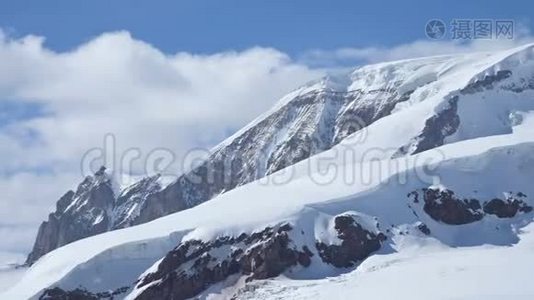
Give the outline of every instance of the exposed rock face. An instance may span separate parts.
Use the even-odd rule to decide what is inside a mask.
[[[45,290],[43,294],[39,298],[39,300],[113,300],[118,296],[126,292],[129,289],[126,287],[120,288],[114,291],[110,292],[93,293],[88,291],[84,289],[78,288],[74,290],[70,291],[66,291],[60,288],[56,287],[49,289]]]
[[[157,175],[145,178],[123,190],[117,198],[112,212],[113,220],[111,229],[117,229],[131,226],[133,219],[140,214],[142,208],[151,195],[160,191],[162,187],[158,181],[160,179],[160,175]]]
[[[399,148],[393,157],[398,157],[407,154],[414,154],[438,147],[443,145],[446,137],[456,132],[460,124],[460,120],[457,114],[457,108],[458,96],[454,97],[448,102],[449,106],[430,118],[426,120],[425,125],[420,135],[413,139],[407,144]]]
[[[522,193],[518,193],[514,195],[510,193],[507,198],[503,200],[498,198],[493,199],[488,202],[484,204],[484,212],[488,214],[493,214],[500,218],[511,218],[515,216],[519,212],[527,213],[532,211],[534,209],[522,200],[527,196]]]
[[[148,195],[159,191],[161,187],[158,182],[159,176],[148,177],[134,184],[117,196],[114,193],[111,177],[106,173],[106,169],[103,167],[93,175],[95,176],[87,176],[75,191],[68,191],[57,203],[55,212],[49,215],[48,221],[42,223],[39,229],[37,237],[32,251],[27,258],[27,264],[31,264],[43,255],[59,247],[80,239],[115,229],[129,226],[132,216],[137,215]]]
[[[94,294],[82,289],[77,289],[70,291],[66,291],[62,289],[58,288],[53,288],[45,291],[39,298],[41,300],[69,300],[73,299],[82,300],[98,300],[99,298]]]
[[[321,259],[325,262],[341,268],[353,267],[356,263],[360,262],[366,258],[372,253],[380,249],[382,241],[386,239],[385,235],[381,233],[376,234],[365,229],[350,216],[339,216],[335,218],[335,228],[338,233],[338,238],[342,241],[340,245],[330,245],[320,242],[315,243]]]
[[[428,228],[426,224],[419,222],[417,225],[417,229],[422,232],[422,233],[426,235],[430,235],[431,234],[431,230]]]
[[[460,124],[460,120],[457,114],[457,105],[458,97],[453,97],[449,102],[449,107],[440,112],[426,121],[423,131],[419,137],[417,146],[413,153],[419,153],[443,145],[445,138],[455,132]]]
[[[65,194],[57,203],[55,212],[49,215],[48,221],[42,223],[39,229],[37,237],[32,251],[26,261],[30,264],[43,255],[56,248],[82,238],[98,234],[108,230],[111,222],[108,212],[112,209],[115,199],[110,179],[105,172],[105,168],[101,168],[94,176],[88,176],[78,187],[76,192],[70,191]]]
[[[483,214],[481,210],[481,206],[478,200],[474,199],[460,199],[455,196],[453,191],[449,190],[429,189],[423,189],[424,205],[424,211],[434,219],[434,220],[453,225],[458,225],[470,223],[477,221],[483,218]]]
[[[463,94],[471,94],[483,91],[487,89],[493,89],[495,84],[508,78],[512,75],[512,72],[508,70],[500,70],[495,73],[497,74],[490,75],[486,75],[483,79],[475,81],[467,85],[462,91]]]
[[[307,267],[310,263],[310,258],[313,254],[306,248],[298,249],[293,245],[289,237],[292,227],[286,224],[276,228],[269,227],[261,231],[249,235],[243,234],[238,237],[222,237],[210,242],[195,240],[184,242],[167,254],[165,258],[159,263],[157,271],[149,274],[140,280],[138,288],[146,287],[136,299],[185,299],[193,297],[204,290],[212,284],[223,281],[232,275],[237,274],[248,276],[247,280],[272,278],[279,275],[288,269],[299,264]]]
[[[534,209],[523,200],[527,196],[520,192],[515,194],[508,193],[506,199],[495,198],[482,204],[480,200],[471,198],[466,198],[462,199],[456,196],[454,192],[448,189],[428,188],[423,188],[422,193],[424,203],[423,210],[433,219],[440,222],[451,225],[459,225],[471,223],[481,220],[485,214],[490,214],[495,215],[500,218],[511,218],[516,216],[519,212],[526,213],[530,212]],[[412,198],[413,203],[419,203],[420,199],[418,191],[412,191],[407,196]]]
[[[534,87],[534,79],[531,78],[528,83],[524,82],[520,85],[514,82],[504,82],[507,78],[511,77],[512,72],[508,70],[501,70],[492,75],[487,75],[480,79],[468,84],[455,95],[448,100],[447,106],[426,120],[424,128],[418,136],[412,138],[409,142],[398,149],[393,156],[394,158],[408,154],[414,154],[429,150],[443,145],[447,137],[452,135],[457,132],[461,124],[461,121],[457,113],[458,109],[458,103],[461,99],[461,95],[466,95],[478,93],[498,87],[504,90],[510,90],[518,93]]]
[[[220,145],[204,163],[189,173],[182,176],[175,182],[160,192],[153,194],[136,219],[132,220],[132,224],[140,224],[168,214],[195,206],[221,193],[263,177],[332,147],[349,135],[362,128],[391,113],[396,104],[408,100],[411,91],[399,95],[394,89],[381,91],[354,91],[348,92],[329,89],[322,89],[308,92],[297,96],[264,119],[238,134],[235,138]]]

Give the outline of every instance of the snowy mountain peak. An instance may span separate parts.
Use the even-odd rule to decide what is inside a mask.
[[[203,164],[164,188],[153,179],[144,179],[121,192],[114,188],[116,203],[106,210],[108,219],[112,220],[106,230],[116,229],[146,222],[171,213],[192,207],[217,195],[285,168],[331,148],[353,134],[364,130],[372,133],[375,122],[380,123],[388,115],[402,123],[402,115],[417,115],[410,124],[399,124],[398,129],[405,129],[393,139],[380,140],[382,134],[367,135],[367,141],[355,151],[365,158],[365,148],[392,149],[387,156],[396,157],[420,152],[449,143],[477,137],[509,132],[512,124],[496,120],[506,120],[513,108],[524,110],[530,107],[532,103],[521,100],[516,104],[499,98],[499,91],[511,91],[515,93],[534,88],[532,67],[533,45],[528,45],[507,51],[423,58],[376,64],[360,67],[350,72],[334,74],[307,84],[286,95],[274,107],[213,149],[213,153]],[[82,183],[81,188],[90,190],[91,185],[109,181],[104,168]],[[482,104],[476,93],[485,93],[486,102],[492,102],[491,106]],[[187,180],[192,176],[201,178],[198,183]],[[67,196],[58,202],[70,202]],[[470,95],[474,95],[475,100],[469,102]],[[230,170],[222,170],[230,163]]]
[[[526,45],[512,50],[415,59],[364,66],[346,74],[327,77],[299,88],[282,98],[274,107],[213,149],[212,154],[199,166],[164,188],[156,176],[142,179],[114,196],[104,172],[85,179],[76,192],[70,191],[58,201],[58,209],[39,229],[33,260],[50,251],[32,267],[23,281],[8,294],[26,297],[58,295],[96,294],[109,291],[126,299],[136,299],[205,297],[229,293],[239,298],[259,298],[264,288],[252,289],[255,280],[285,275],[290,283],[292,279],[315,279],[338,275],[343,271],[353,271],[367,279],[366,274],[388,268],[400,256],[468,246],[481,248],[486,244],[496,246],[517,244],[533,217],[534,135],[534,45]],[[271,180],[282,170],[291,166],[294,176],[282,186]],[[338,171],[333,179],[319,166],[326,161]],[[362,176],[350,182],[342,175],[354,174],[355,170]],[[71,224],[83,224],[80,229],[72,230]],[[113,270],[128,270],[118,276]],[[294,295],[280,287],[280,293]],[[44,241],[58,241],[43,246]],[[329,178],[328,184],[319,184]]]

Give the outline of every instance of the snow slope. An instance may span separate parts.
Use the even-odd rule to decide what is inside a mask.
[[[451,258],[451,265],[465,265],[467,270],[463,278],[471,278],[480,269],[476,262],[465,260],[479,253],[488,261],[502,253],[513,251],[530,259],[523,243],[507,248],[500,248],[518,243],[521,230],[532,221],[532,214],[522,214],[513,218],[499,218],[489,215],[474,223],[452,226],[433,220],[419,206],[411,204],[407,194],[415,190],[430,187],[453,190],[457,195],[487,201],[511,191],[534,196],[534,186],[530,183],[534,177],[534,94],[530,85],[533,77],[533,46],[528,46],[503,52],[435,58],[436,64],[423,64],[411,73],[402,69],[406,66],[413,66],[414,60],[363,67],[350,82],[362,81],[371,88],[378,81],[383,85],[395,71],[412,77],[399,88],[412,89],[410,85],[419,86],[405,102],[396,106],[395,113],[377,120],[331,149],[259,180],[228,192],[198,206],[141,225],[105,233],[69,244],[45,255],[30,268],[18,285],[0,297],[8,299],[24,299],[37,296],[47,287],[58,286],[67,290],[82,286],[92,291],[103,291],[131,285],[141,275],[153,272],[164,255],[180,243],[191,239],[211,240],[219,236],[235,236],[260,230],[267,226],[287,222],[306,233],[301,237],[292,236],[296,244],[314,244],[316,240],[335,244],[336,236],[332,229],[333,217],[350,212],[370,229],[376,219],[381,228],[389,228],[386,245],[349,275],[339,275],[339,270],[321,263],[316,255],[311,266],[285,275],[295,279],[315,279],[338,274],[337,279],[320,281],[325,290],[308,281],[272,281],[258,288],[257,295],[274,291],[291,298],[301,292],[326,297],[327,291],[351,284],[361,277],[369,286],[362,289],[363,295],[380,282],[392,279],[402,266],[411,274],[443,267],[442,258]],[[422,135],[439,113],[447,109],[451,99],[457,99],[456,110],[460,122],[452,134],[441,136],[442,142],[431,149],[419,152],[407,151],[409,155],[392,157],[402,145],[410,145],[405,149],[416,149],[428,136]],[[425,223],[431,231],[430,237],[413,230],[419,221]],[[439,285],[439,274],[428,278],[429,287]],[[499,71],[512,69],[512,76],[497,79]],[[463,285],[465,297],[481,291]],[[508,295],[513,285],[509,280],[502,290],[494,289]],[[132,287],[128,297],[132,298],[143,291]],[[366,68],[374,68],[375,77],[364,76]],[[366,267],[378,266],[377,271],[365,273]],[[500,267],[497,263],[488,270],[495,271]],[[452,250],[448,248],[461,246],[470,248]],[[444,280],[454,280],[453,275],[446,275]],[[534,200],[527,198],[526,202],[533,206]],[[420,265],[430,260],[436,264]],[[416,283],[403,281],[403,286]]]

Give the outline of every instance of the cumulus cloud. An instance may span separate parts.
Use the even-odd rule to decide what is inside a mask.
[[[5,98],[40,103],[44,108],[46,115],[19,123],[4,131],[3,139],[11,139],[29,134],[36,138],[33,147],[21,147],[15,142],[7,151],[25,153],[12,160],[1,162],[3,168],[17,169],[22,165],[30,167],[47,162],[74,162],[86,150],[101,144],[104,133],[111,133],[115,135],[119,149],[138,147],[145,150],[160,147],[172,149],[178,153],[200,144],[209,145],[221,139],[230,130],[238,128],[272,105],[273,101],[296,86],[320,75],[318,72],[292,62],[285,54],[272,49],[256,48],[241,52],[228,52],[204,56],[185,53],[166,55],[150,45],[134,39],[126,31],[104,34],[68,53],[56,53],[43,47],[43,38],[30,36],[19,40],[4,39],[0,46],[0,91]]]

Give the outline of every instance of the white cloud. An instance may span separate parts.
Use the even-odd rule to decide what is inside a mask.
[[[3,98],[41,103],[49,114],[42,117],[16,123],[2,130],[0,137],[8,146],[1,149],[3,156],[16,152],[20,154],[12,159],[0,161],[0,169],[17,169],[23,166],[29,168],[46,162],[77,163],[83,151],[102,144],[104,133],[114,133],[119,148],[139,147],[145,151],[159,147],[166,147],[180,153],[200,143],[211,144],[221,139],[230,130],[237,129],[266,109],[280,96],[306,81],[320,76],[320,72],[292,62],[286,55],[273,49],[255,48],[241,52],[228,52],[211,55],[194,55],[187,53],[166,55],[150,45],[134,39],[127,32],[106,33],[68,53],[56,53],[43,47],[43,38],[31,36],[16,40],[4,38],[0,45],[0,94]],[[20,145],[20,140],[29,133],[38,137],[33,146]]]

